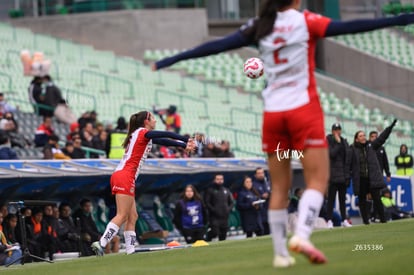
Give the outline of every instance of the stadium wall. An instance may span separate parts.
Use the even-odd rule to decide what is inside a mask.
[[[25,18],[10,20],[10,23],[15,26],[28,28],[37,33],[48,34],[59,38],[71,40],[78,43],[93,45],[96,49],[113,51],[117,54],[141,59],[146,49],[168,48],[171,49],[184,49],[200,42],[208,36],[207,25],[207,17],[205,9],[150,9],[148,10],[118,11],[91,13],[68,15],[60,15],[37,18]]]

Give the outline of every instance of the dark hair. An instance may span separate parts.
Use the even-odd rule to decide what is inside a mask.
[[[121,116],[121,117],[118,118],[117,123],[116,129],[122,130],[126,130],[127,128],[127,124],[125,118]]]
[[[191,188],[194,194],[193,199],[196,201],[202,201],[201,195],[200,194],[197,190],[194,185],[190,184],[188,184],[184,189],[181,195],[181,199],[185,201],[189,200],[188,199],[185,195],[186,190],[187,188]]]
[[[70,204],[66,202],[62,202],[59,206],[59,211],[60,213],[63,209],[65,207],[69,206],[70,208]]]
[[[292,4],[293,0],[267,0],[262,3],[259,12],[258,18],[255,23],[256,26],[254,40],[256,43],[262,38],[268,35],[272,32],[275,20],[277,15],[277,11],[283,8]]]
[[[354,136],[354,142],[355,142],[359,134],[363,132],[364,131],[360,130],[356,132]]]
[[[125,148],[128,146],[130,138],[133,132],[137,129],[141,127],[144,127],[144,122],[150,118],[150,112],[146,111],[141,111],[141,112],[131,115],[129,123],[129,129],[127,135],[122,145],[124,149]]]
[[[91,203],[91,200],[87,198],[83,198],[80,202],[80,206],[82,207],[87,203]]]
[[[378,134],[378,132],[376,131],[372,131],[369,133],[369,137],[373,134]]]

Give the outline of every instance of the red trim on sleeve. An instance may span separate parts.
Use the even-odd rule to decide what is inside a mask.
[[[309,11],[304,11],[304,14],[308,29],[311,37],[316,38],[318,38],[325,37],[326,31],[328,26],[331,21],[331,19],[327,17],[323,16],[319,14],[313,13]]]

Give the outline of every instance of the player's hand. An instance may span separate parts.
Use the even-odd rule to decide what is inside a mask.
[[[156,63],[153,63],[151,66],[151,70],[153,71],[157,71],[157,68]]]

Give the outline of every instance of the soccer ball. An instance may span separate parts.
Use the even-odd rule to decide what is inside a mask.
[[[247,59],[244,64],[244,72],[246,76],[252,79],[256,79],[262,76],[264,72],[264,65],[261,59],[253,57],[248,59]]]

